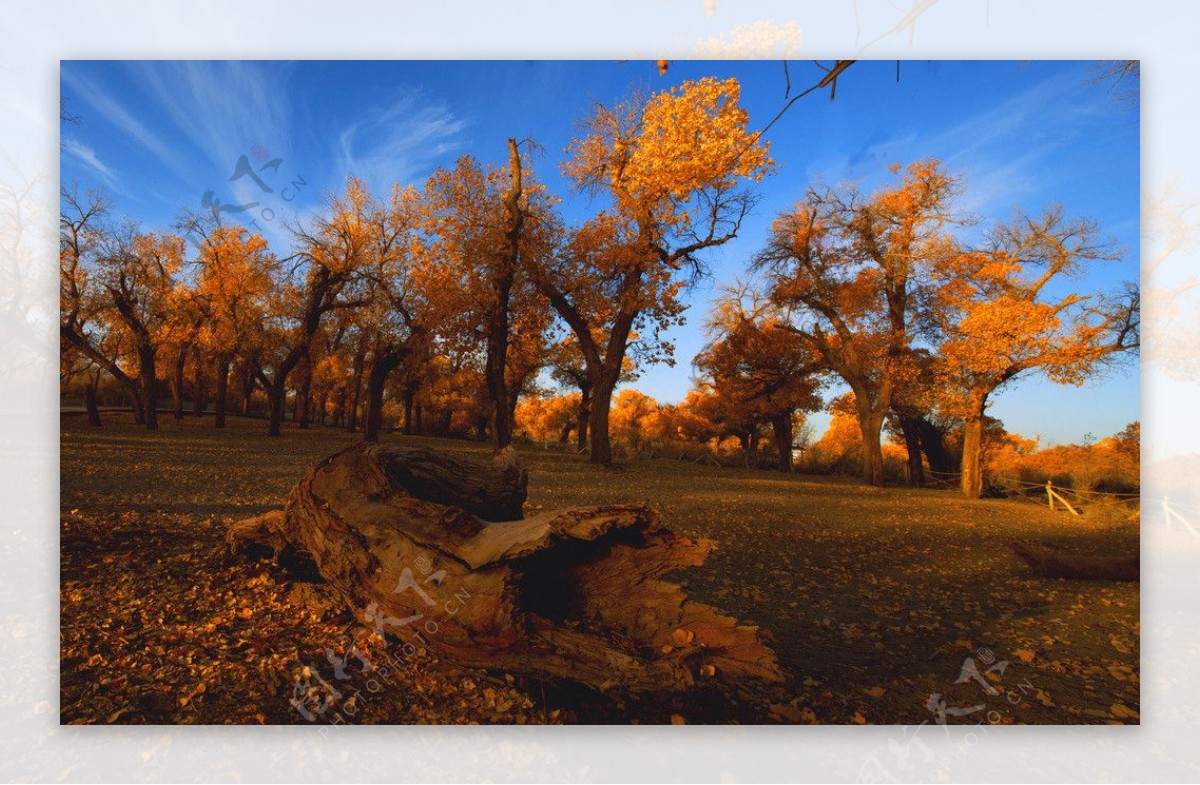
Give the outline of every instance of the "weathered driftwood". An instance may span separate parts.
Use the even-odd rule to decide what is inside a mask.
[[[604,691],[642,692],[686,687],[702,676],[782,678],[774,653],[762,643],[757,629],[687,598],[680,587],[660,579],[666,573],[703,563],[714,543],[689,539],[661,526],[655,509],[633,504],[567,509],[520,519],[528,478],[508,450],[486,465],[423,448],[389,444],[351,447],[325,459],[296,485],[284,509],[235,523],[227,534],[231,548],[244,551],[256,548],[282,558],[310,557],[320,574],[364,623],[403,641],[419,643],[447,659],[464,665],[574,680]]]
[[[1103,557],[1074,554],[1045,546],[1020,541],[1010,543],[1013,550],[1039,577],[1081,580],[1140,581],[1140,560],[1138,556],[1126,557]]]

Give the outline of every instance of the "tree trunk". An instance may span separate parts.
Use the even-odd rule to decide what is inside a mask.
[[[186,352],[184,347],[180,347],[176,357],[172,385],[172,390],[174,410],[174,419],[177,421],[182,421],[184,414],[184,404],[183,400],[184,392],[184,373],[186,362]]]
[[[102,427],[102,422],[98,404],[98,388],[100,377],[100,370],[97,369],[85,387],[85,403],[89,425],[93,427]]]
[[[219,359],[217,370],[215,397],[215,409],[214,428],[224,428],[226,423],[227,405],[227,394],[228,380],[232,358],[227,355],[222,355]]]
[[[492,282],[493,300],[484,326],[487,338],[485,379],[492,406],[491,421],[493,447],[498,451],[508,446],[512,438],[513,422],[506,370],[510,325],[510,296],[517,269],[525,215],[520,203],[523,187],[523,172],[516,139],[508,138],[510,183],[503,197],[507,222],[505,229],[505,249],[499,260]]]
[[[139,370],[142,387],[144,418],[144,424],[147,430],[158,431],[156,385],[155,348],[150,345],[144,344],[138,347]]]
[[[907,450],[908,464],[908,484],[914,486],[924,486],[925,479],[917,418],[910,416],[898,416],[898,418]]]
[[[382,421],[383,400],[387,376],[400,364],[401,356],[398,352],[385,351],[373,357],[367,381],[367,393],[364,411],[363,441],[369,443],[378,442]]]
[[[256,383],[254,369],[248,366],[246,370],[246,376],[242,385],[242,415],[247,416],[250,414],[253,394]]]
[[[963,449],[961,468],[961,492],[968,498],[979,498],[982,492],[983,482],[981,461],[982,457],[982,411],[967,417],[964,424]]]
[[[929,464],[931,472],[942,474],[950,474],[954,472],[956,467],[946,450],[942,431],[938,428],[927,418],[923,416],[916,419],[922,449]]]
[[[565,447],[569,442],[571,432],[576,427],[575,423],[568,421],[563,424],[560,433],[559,443]]]
[[[859,404],[859,421],[862,438],[863,480],[866,484],[879,487],[884,485],[881,433],[885,413],[871,411],[870,407]]]
[[[328,390],[326,389],[322,391],[322,392],[318,402],[317,421],[319,425],[324,426],[325,422],[328,400]]]
[[[793,471],[792,449],[793,435],[793,427],[792,412],[777,415],[770,420],[777,454],[777,470],[789,473]]]
[[[601,382],[595,385],[589,418],[590,442],[591,446],[590,457],[590,463],[597,465],[612,465],[612,451],[609,432],[609,417],[613,392],[615,385]]]
[[[145,406],[140,384],[140,380],[134,380],[138,382],[133,389],[128,390],[131,402],[131,406],[134,417],[135,424],[141,426],[145,426]]]
[[[280,437],[282,430],[282,422],[284,418],[284,412],[286,401],[286,388],[283,379],[278,379],[267,389],[270,408],[268,430],[268,437]]]
[[[527,477],[507,448],[490,464],[480,464],[415,446],[359,444],[326,458],[295,487],[284,509],[232,524],[227,540],[235,551],[305,555],[360,622],[404,643],[427,648],[437,657],[468,667],[573,681],[615,696],[683,690],[716,673],[726,682],[747,678],[779,682],[784,678],[773,652],[763,643],[757,630],[694,600],[661,576],[704,562],[714,543],[688,539],[662,526],[653,508],[624,504],[549,512],[520,521]]]

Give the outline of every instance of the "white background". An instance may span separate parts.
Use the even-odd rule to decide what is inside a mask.
[[[934,775],[956,781],[1200,780],[1197,698],[1200,538],[1162,525],[1161,498],[1197,501],[1189,456],[1198,452],[1194,357],[1200,356],[1200,308],[1187,295],[1171,300],[1169,286],[1199,271],[1192,239],[1200,220],[1197,155],[1200,4],[1185,2],[1021,2],[1014,0],[830,0],[815,2],[490,0],[486,2],[119,2],[8,3],[0,34],[0,526],[0,777],[5,780],[174,781],[476,780],[591,781],[912,780]],[[1143,187],[1148,211],[1184,227],[1176,236],[1157,221],[1144,236],[1143,260],[1165,259],[1146,281],[1147,346],[1142,370],[1147,463],[1144,470],[1142,726],[1115,728],[1027,727],[922,735],[937,761],[902,770],[889,742],[905,745],[905,731],[897,727],[625,728],[345,728],[322,736],[312,728],[58,727],[58,422],[55,264],[58,167],[58,65],[60,58],[353,58],[682,58],[697,54],[741,57],[924,59],[965,58],[1138,58],[1142,59]]]

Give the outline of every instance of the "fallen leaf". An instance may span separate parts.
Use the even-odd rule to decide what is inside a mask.
[[[1120,703],[1115,703],[1109,708],[1112,715],[1119,718],[1136,720],[1140,719],[1140,714],[1136,711]]]

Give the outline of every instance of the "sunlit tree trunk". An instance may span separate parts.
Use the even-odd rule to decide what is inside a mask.
[[[963,450],[961,468],[961,492],[968,498],[978,498],[982,495],[983,483],[982,464],[983,434],[983,419],[986,406],[986,395],[974,397],[969,415],[965,418],[963,440]]]
[[[520,242],[524,223],[524,212],[519,204],[522,193],[522,168],[516,140],[509,137],[510,186],[504,196],[507,225],[505,229],[506,249],[493,279],[493,303],[485,325],[487,337],[487,351],[485,373],[487,388],[493,405],[491,418],[493,447],[498,450],[508,446],[512,440],[513,420],[506,375],[507,354],[509,339],[510,297],[519,259]]]
[[[873,411],[869,405],[856,396],[859,413],[859,422],[862,439],[862,463],[863,479],[866,484],[880,487],[884,485],[881,433],[885,412]]]

